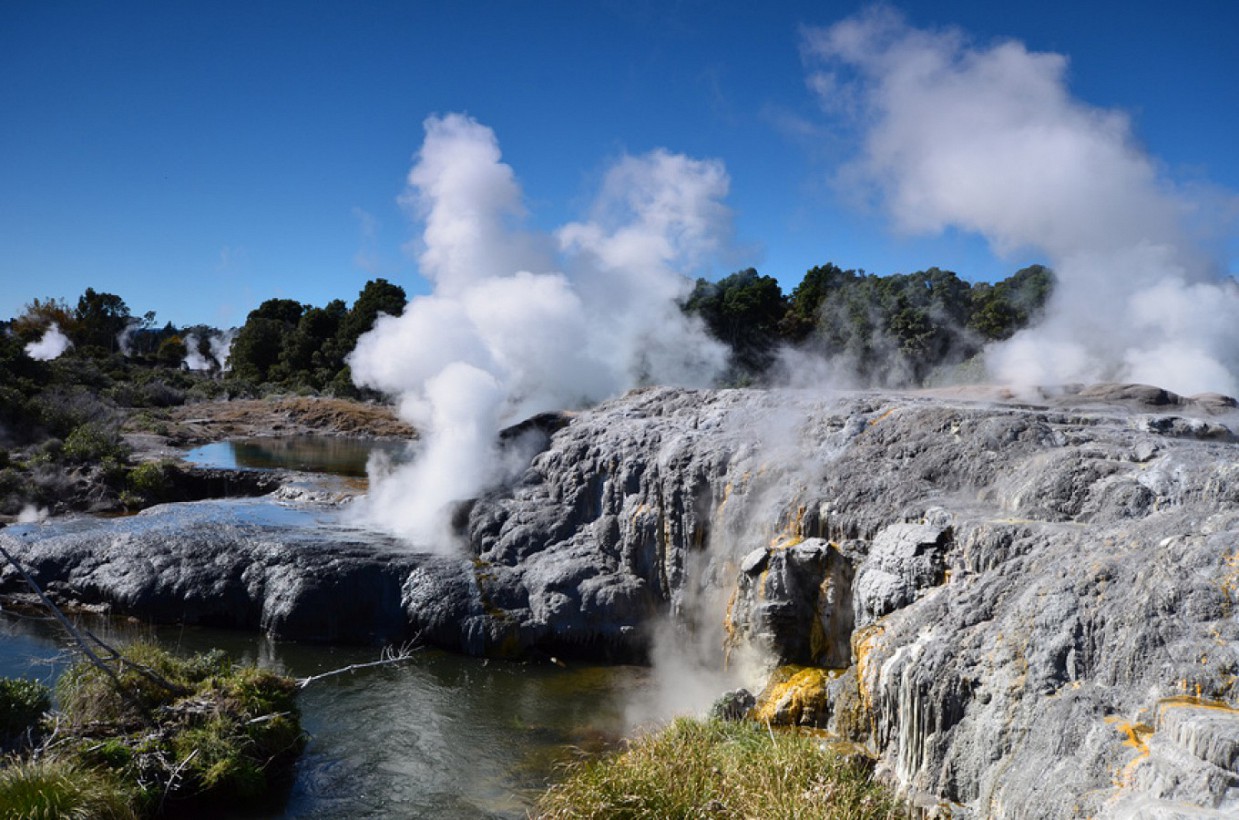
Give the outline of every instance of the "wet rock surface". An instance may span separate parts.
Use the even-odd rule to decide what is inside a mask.
[[[1239,807],[1238,703],[1239,471],[1233,401],[1217,396],[1186,398],[1144,386],[1102,385],[1017,397],[986,389],[910,394],[849,393],[830,397],[793,393],[648,389],[539,428],[547,444],[517,483],[460,506],[462,546],[424,555],[376,535],[330,522],[302,528],[217,514],[207,504],[164,507],[100,530],[63,523],[7,528],[0,539],[61,597],[103,602],[144,617],[261,627],[285,637],[336,640],[397,639],[418,633],[431,642],[476,654],[639,658],[649,646],[651,620],[659,615],[724,624],[722,647],[763,647],[776,662],[838,670],[819,679],[828,696],[811,710],[812,719],[869,748],[883,772],[920,805],[949,805],[956,816],[1152,816],[1171,804],[1214,813]],[[184,521],[184,508],[203,508],[201,520]]]

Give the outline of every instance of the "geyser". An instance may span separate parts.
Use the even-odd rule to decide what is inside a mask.
[[[692,283],[680,273],[710,258],[727,232],[729,213],[721,201],[729,186],[723,165],[660,151],[622,158],[609,170],[590,218],[545,235],[522,230],[523,198],[513,170],[502,161],[495,133],[469,117],[452,114],[430,118],[402,202],[424,227],[417,247],[420,272],[433,283],[434,293],[413,299],[401,317],[380,317],[372,331],[361,338],[349,360],[356,383],[399,395],[400,414],[422,432],[421,451],[412,463],[374,471],[370,493],[357,509],[368,521],[424,547],[441,547],[451,541],[447,520],[451,503],[472,497],[510,470],[495,448],[499,429],[536,413],[594,402],[644,382],[708,385],[725,364],[724,347],[708,337],[699,321],[683,315],[677,303]]]

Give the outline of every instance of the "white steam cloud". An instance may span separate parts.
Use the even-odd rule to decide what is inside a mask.
[[[202,340],[196,334],[190,333],[185,336],[184,341],[187,351],[183,363],[187,369],[195,371],[219,370],[228,371],[227,361],[231,346],[236,333],[234,329],[222,333],[209,335],[206,340],[208,348],[208,355],[202,352]]]
[[[1070,96],[1065,80],[1067,61],[1062,55],[1031,52],[1014,40],[978,48],[957,30],[918,31],[890,8],[879,7],[829,27],[805,32],[805,54],[815,68],[809,81],[828,109],[855,118],[864,132],[862,153],[841,175],[845,184],[874,192],[901,230],[929,234],[953,227],[982,234],[999,254],[1030,248],[1046,254],[1060,281],[1044,321],[987,353],[993,376],[1021,385],[1110,380],[1147,382],[1185,393],[1239,391],[1239,288],[1204,251],[1190,230],[1205,209],[1164,178],[1155,162],[1136,144],[1126,115],[1092,107]]]
[[[216,335],[211,336],[209,340],[209,346],[211,354],[221,371],[226,372],[231,369],[228,361],[232,345],[237,334],[237,329],[233,328]]]
[[[498,449],[497,432],[504,426],[543,411],[581,406],[646,382],[708,384],[725,364],[725,349],[708,338],[701,323],[684,316],[676,303],[693,285],[678,272],[711,258],[726,230],[730,212],[720,203],[730,185],[723,166],[661,151],[622,159],[610,169],[590,219],[545,235],[523,230],[524,205],[514,171],[503,162],[494,132],[469,117],[455,114],[427,119],[425,140],[411,171],[403,203],[425,227],[416,248],[422,274],[435,285],[431,295],[414,298],[400,317],[381,317],[348,359],[357,384],[400,395],[400,414],[424,434],[414,461],[376,473],[360,510],[371,521],[421,546],[442,546],[450,540],[446,521],[452,503],[474,496],[509,470]]]
[[[143,327],[143,321],[136,319],[130,319],[122,330],[116,335],[116,343],[118,351],[125,357],[131,356],[132,352],[132,343],[134,334]]]
[[[70,348],[72,344],[68,337],[61,331],[57,323],[53,322],[41,338],[37,341],[29,343],[24,348],[27,355],[34,359],[42,361],[49,361],[57,358]]]

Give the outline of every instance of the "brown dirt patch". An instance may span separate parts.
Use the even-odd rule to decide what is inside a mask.
[[[127,438],[140,450],[148,452],[166,447],[177,448],[230,439],[288,436],[310,434],[373,438],[414,438],[418,435],[413,428],[399,419],[390,406],[324,397],[281,397],[196,403],[168,409],[157,415],[158,434],[131,426]]]

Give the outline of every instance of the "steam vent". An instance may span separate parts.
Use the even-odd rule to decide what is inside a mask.
[[[516,482],[463,504],[454,519],[464,545],[421,554],[370,532],[320,526],[294,531],[235,516],[221,521],[207,504],[179,514],[162,507],[99,531],[65,523],[0,531],[0,540],[53,594],[151,618],[261,628],[286,638],[367,642],[412,636],[472,655],[641,659],[650,654],[655,619],[666,616],[733,670],[756,661],[761,719],[818,726],[877,760],[877,771],[926,814],[956,817],[1219,817],[1239,814],[1239,620],[1239,450],[1235,401],[1221,396],[1180,397],[1149,386],[1101,385],[1013,398],[995,389],[818,395],[771,391],[642,389],[546,428],[545,447]]]

